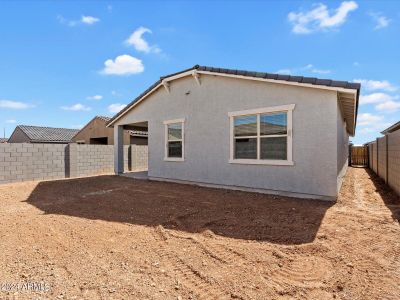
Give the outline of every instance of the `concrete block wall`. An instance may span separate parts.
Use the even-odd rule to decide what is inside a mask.
[[[394,132],[387,135],[388,143],[388,182],[387,180],[388,185],[400,195],[400,129]]]
[[[5,183],[34,180],[45,180],[65,177],[66,169],[65,158],[67,145],[53,144],[39,144],[20,143],[16,144],[0,144],[0,184]]]
[[[377,144],[375,141],[372,145],[372,150],[373,154],[372,159],[372,169],[376,174],[377,172]]]
[[[148,146],[146,145],[131,145],[131,170],[134,171],[147,171],[148,169]]]
[[[131,160],[131,156],[130,145],[124,145],[124,150],[123,148],[124,154],[123,153],[124,161],[124,172],[131,171],[131,165],[132,161]]]
[[[0,144],[0,184],[6,183],[35,180],[44,180],[91,176],[103,174],[110,174],[114,173],[114,145],[108,145],[48,144],[13,143]],[[124,171],[140,171],[147,170],[147,159],[148,149],[147,145],[124,145]]]
[[[69,175],[73,177],[89,176],[103,174],[110,174],[114,172],[113,166],[114,158],[113,145],[90,145],[70,144],[70,156],[71,154],[75,155],[75,159],[70,162],[71,169],[76,171]]]
[[[380,177],[400,196],[400,130],[396,131],[388,134],[383,137],[376,139],[376,141],[369,144],[370,168]]]
[[[373,169],[373,147],[372,143],[369,143],[368,146],[369,163],[369,168],[372,169]]]
[[[377,172],[378,176],[382,178],[386,183],[387,179],[387,153],[386,149],[387,145],[387,139],[385,135],[384,137],[378,138],[377,141],[378,155],[377,160],[378,168]]]

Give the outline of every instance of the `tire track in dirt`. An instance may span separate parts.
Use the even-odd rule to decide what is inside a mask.
[[[228,278],[232,278],[232,287],[239,286],[244,282],[236,282],[238,276],[240,279],[240,274],[248,274],[252,273],[254,275],[246,285],[260,288],[265,291],[277,290],[281,287],[274,282],[275,281],[265,280],[261,271],[253,267],[260,262],[256,259],[250,259],[243,254],[231,247],[232,246],[218,243],[212,244],[192,236],[174,232],[168,232],[168,240],[174,239],[185,240],[193,244],[212,260],[212,264],[217,271],[218,269],[218,278],[224,278],[225,282],[226,282]],[[241,289],[240,292],[234,290],[234,298],[241,299],[253,299],[255,295],[248,294],[248,292]],[[164,239],[165,233],[160,236]]]
[[[215,260],[221,264],[235,264],[235,266],[242,266],[248,264],[248,259],[242,254],[225,245],[219,244],[212,245],[206,242],[200,240],[192,236],[173,233],[168,234],[173,238],[183,239],[187,240],[199,247],[211,258]]]
[[[206,300],[211,299],[231,299],[230,295],[226,293],[223,289],[217,288],[210,282],[211,280],[205,275],[181,258],[177,252],[168,248],[168,243],[169,235],[161,226],[157,226],[153,232],[154,237],[160,243],[157,252],[163,263],[168,269],[172,270],[179,281],[189,290],[195,293],[198,298]]]
[[[266,280],[274,282],[278,286],[282,286],[283,283],[299,287],[310,288],[320,288],[324,286],[323,282],[329,280],[331,273],[330,271],[332,267],[328,260],[320,257],[315,256],[311,257],[302,255],[297,255],[296,258],[290,258],[282,263],[280,263],[276,269],[270,272],[270,274],[263,276]]]

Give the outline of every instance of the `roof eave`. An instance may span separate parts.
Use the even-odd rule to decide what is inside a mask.
[[[192,75],[194,70],[200,74],[225,76],[226,77],[240,78],[248,80],[254,80],[258,81],[282,84],[299,86],[329,90],[332,90],[340,92],[354,93],[356,96],[356,108],[354,126],[352,133],[352,137],[355,134],[356,120],[358,109],[358,104],[360,85],[355,83],[337,82],[335,83],[346,83],[346,86],[331,86],[327,85],[302,82],[290,81],[282,79],[278,79],[264,78],[269,76],[270,77],[275,74],[251,72],[236,70],[223,69],[199,66],[198,64],[193,67],[161,78],[143,93],[136,98],[122,110],[115,115],[106,125],[106,127],[113,127],[113,124],[125,114],[132,109],[143,100],[155,91],[165,82],[167,82],[187,76]],[[332,80],[321,79],[320,81],[330,81],[332,84]],[[258,74],[264,74],[264,76],[258,76]],[[303,77],[303,80],[309,78]]]

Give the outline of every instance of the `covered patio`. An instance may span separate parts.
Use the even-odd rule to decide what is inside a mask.
[[[148,158],[147,143],[144,145],[139,145],[131,144],[129,148],[124,147],[124,132],[127,131],[134,132],[147,133],[147,134],[141,134],[148,137],[148,124],[147,121],[140,122],[123,125],[118,125],[114,126],[114,168],[115,174],[131,174],[131,176],[147,177],[148,163]]]

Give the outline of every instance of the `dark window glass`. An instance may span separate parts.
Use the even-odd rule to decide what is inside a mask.
[[[172,142],[168,142],[168,157],[181,158],[182,158],[182,142],[180,141],[174,141]]]
[[[260,152],[260,159],[277,160],[286,160],[287,158],[287,137],[271,137],[267,138],[261,138]]]
[[[255,138],[246,138],[242,139],[235,139],[235,159],[257,159],[257,139]]]
[[[287,134],[287,113],[274,113],[272,114],[268,114],[260,115],[260,135],[274,135]]]
[[[255,115],[251,115],[249,116],[245,116],[235,117],[234,120],[234,134],[236,137],[243,136],[256,136],[257,134],[257,116]]]

